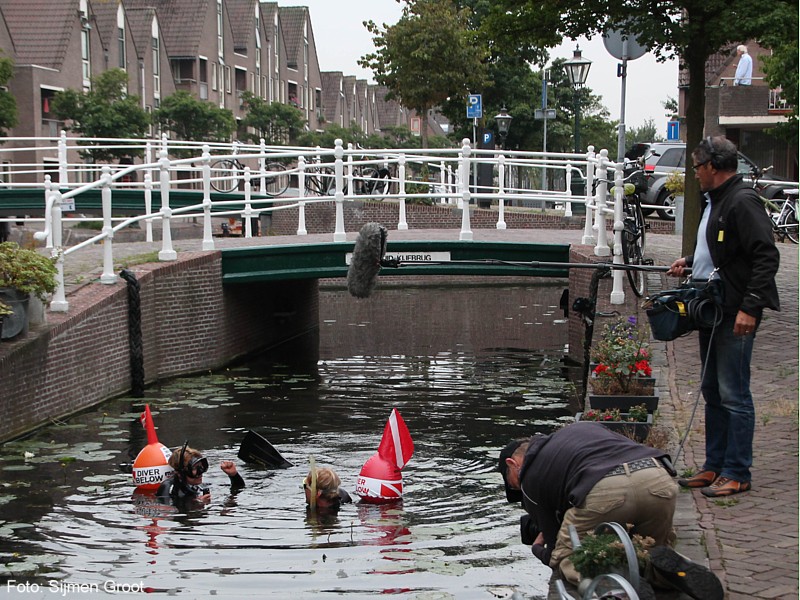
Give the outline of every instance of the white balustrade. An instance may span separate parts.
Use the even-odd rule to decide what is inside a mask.
[[[427,180],[428,194],[414,194],[414,199],[427,195],[437,203],[457,204],[463,213],[458,240],[472,241],[470,200],[476,197],[470,185],[470,174],[483,161],[497,166],[497,187],[482,186],[480,197],[498,201],[497,230],[506,230],[506,201],[513,199],[563,204],[565,217],[571,214],[573,199],[573,173],[580,172],[586,181],[586,213],[581,242],[594,247],[594,254],[602,258],[613,254],[614,263],[622,263],[621,242],[623,221],[621,189],[622,166],[611,161],[605,149],[596,154],[591,145],[586,154],[505,151],[501,154],[472,148],[468,138],[458,148],[413,150],[352,148],[337,140],[334,149],[267,146],[262,138],[257,144],[203,143],[170,140],[165,134],[156,140],[96,140],[97,147],[130,145],[133,154],[143,156],[141,164],[121,169],[111,165],[95,166],[67,160],[87,150],[86,141],[63,134],[55,140],[43,139],[41,146],[17,147],[16,151],[37,152],[48,158],[44,150],[57,151],[59,183],[53,183],[43,164],[16,163],[13,158],[15,138],[6,138],[4,147],[0,147],[0,159],[13,166],[5,188],[44,188],[44,230],[35,235],[52,253],[60,267],[59,286],[51,304],[51,310],[66,310],[63,282],[63,262],[72,253],[100,240],[104,242],[102,283],[111,285],[119,281],[113,270],[113,233],[133,222],[145,220],[147,241],[153,241],[152,221],[159,218],[162,228],[162,245],[157,257],[164,262],[178,259],[172,243],[172,217],[203,217],[202,250],[214,250],[213,216],[242,216],[244,238],[253,237],[253,219],[266,212],[297,210],[297,235],[306,235],[306,207],[310,204],[334,205],[335,215],[334,242],[345,242],[344,203],[358,200],[359,173],[373,166],[395,172],[386,198],[397,203],[398,230],[408,229],[406,200],[410,183],[424,182],[409,178],[409,173],[439,170],[435,186]],[[93,189],[101,192],[103,208],[103,231],[94,238],[67,249],[62,247],[63,205],[74,206],[76,196]],[[244,166],[232,176],[244,184],[244,196],[232,194],[230,199],[211,193],[211,161],[233,159]],[[131,175],[123,181],[124,189],[143,191],[145,214],[114,226],[114,190],[118,188],[120,178]],[[284,175],[297,183],[298,189],[291,188],[279,198],[265,195],[272,177],[267,168],[271,161],[290,165]],[[525,173],[539,172],[544,166],[552,173],[563,173],[563,189],[531,189],[525,185]],[[177,207],[169,205],[171,190],[177,185],[203,189],[194,205]],[[311,178],[324,180],[332,156],[335,194],[307,195],[306,185]],[[613,303],[623,297],[622,271],[614,269]],[[608,174],[613,172],[617,186],[613,208],[608,201]],[[102,169],[96,181],[86,182],[87,168]],[[160,208],[153,213],[152,190],[158,189],[161,196]],[[607,220],[613,218],[613,251],[608,241]],[[185,158],[170,159],[170,151]],[[513,185],[514,173],[521,184]],[[159,157],[153,163],[154,149]],[[257,173],[250,170],[257,164]]]

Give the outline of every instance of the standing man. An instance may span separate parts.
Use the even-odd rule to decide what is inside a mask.
[[[780,310],[775,277],[779,264],[779,254],[775,245],[771,224],[758,195],[737,172],[737,147],[723,136],[704,139],[692,153],[693,167],[704,197],[695,254],[675,260],[666,274],[680,277],[691,266],[693,279],[702,283],[714,278],[721,281],[723,293],[722,322],[711,330],[699,329],[700,354],[703,374],[701,388],[705,402],[706,459],[701,471],[692,477],[677,480],[682,487],[703,488],[702,493],[709,497],[727,496],[751,490],[752,446],[755,422],[753,401],[750,386],[750,365],[755,335],[764,308]]]
[[[737,47],[737,53],[739,57],[739,62],[736,69],[734,81],[734,85],[744,85],[748,86],[751,85],[752,71],[753,64],[747,48],[744,44]]]

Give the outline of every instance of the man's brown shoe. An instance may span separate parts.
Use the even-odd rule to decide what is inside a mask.
[[[719,477],[712,485],[705,489],[701,490],[702,494],[708,497],[719,497],[732,495],[751,490],[751,484],[748,482],[741,482],[724,477]]]
[[[703,488],[712,485],[718,478],[719,474],[713,471],[705,470],[707,471],[702,471],[691,477],[678,479],[678,484],[683,487],[692,488]]]

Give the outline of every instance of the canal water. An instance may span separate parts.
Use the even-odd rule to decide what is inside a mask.
[[[353,299],[342,289],[321,292],[319,330],[289,346],[217,372],[177,379],[149,388],[144,399],[118,398],[0,447],[0,596],[87,598],[145,592],[187,598],[316,598],[322,596],[370,597],[384,593],[406,598],[546,598],[550,572],[519,541],[520,508],[506,503],[496,468],[498,451],[511,438],[549,430],[572,419],[574,393],[563,364],[568,325],[558,304],[563,285],[517,286],[382,289],[366,302]],[[404,500],[396,505],[345,504],[337,515],[308,513],[300,486],[312,456],[317,465],[334,467],[352,495],[361,465],[375,452],[391,408],[399,409],[415,441],[415,453],[403,471]],[[210,461],[211,502],[187,511],[158,503],[151,496],[134,494],[130,473],[125,467],[147,442],[139,420],[145,402],[151,406],[160,441],[173,448],[186,441],[205,452]],[[250,428],[264,435],[294,466],[284,470],[268,470],[235,459],[242,439]],[[234,458],[248,487],[232,496],[218,462]]]

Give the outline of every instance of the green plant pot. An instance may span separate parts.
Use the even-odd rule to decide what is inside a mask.
[[[616,408],[623,412],[629,411],[632,407],[643,404],[645,405],[649,413],[653,413],[658,408],[659,397],[654,395],[611,395],[589,394],[588,399],[588,407],[597,410],[603,410]]]
[[[653,415],[648,413],[647,422],[609,421],[586,421],[589,422],[596,422],[601,424],[611,430],[630,437],[638,442],[643,442],[648,436],[653,423]],[[578,412],[575,417],[576,422],[580,422],[583,412]],[[627,417],[627,412],[620,415],[624,418]]]

